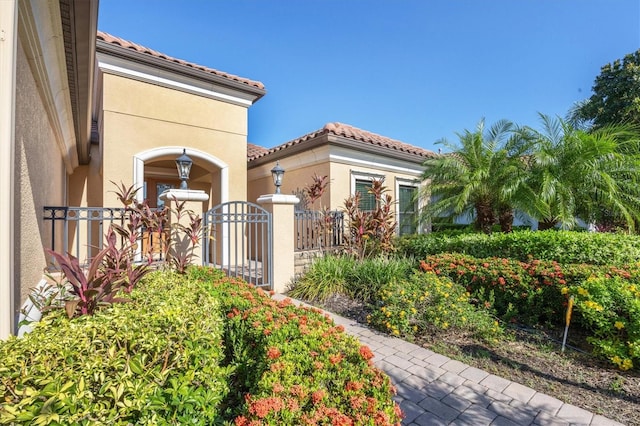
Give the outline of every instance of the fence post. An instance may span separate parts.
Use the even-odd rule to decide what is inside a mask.
[[[186,212],[190,210],[201,217],[203,216],[203,202],[207,201],[210,197],[205,192],[200,190],[178,189],[170,189],[165,191],[160,195],[160,199],[169,205],[171,209],[170,223],[183,225],[188,228],[190,219]],[[190,250],[191,244],[186,235],[181,232],[171,232],[170,238],[174,238],[174,249],[176,254],[183,254]],[[191,259],[191,264],[201,264],[201,251],[199,247],[192,254]],[[177,204],[184,202],[184,214],[178,219],[175,209]]]
[[[295,272],[295,261],[294,206],[300,201],[295,195],[275,194],[270,194],[259,196],[257,203],[263,205],[264,208],[271,213],[272,217],[273,246],[269,253],[273,260],[269,263],[273,265],[273,270],[271,275],[273,278],[273,290],[277,293],[284,293],[286,290],[286,286],[294,276]]]

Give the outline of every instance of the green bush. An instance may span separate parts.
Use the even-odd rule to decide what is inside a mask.
[[[406,279],[388,282],[380,291],[374,311],[367,318],[369,324],[383,331],[394,335],[412,338],[419,333],[431,333],[450,328],[454,328],[484,339],[493,339],[501,334],[501,329],[493,317],[486,311],[478,308],[470,303],[470,296],[462,286],[454,283],[446,277],[439,277],[431,272],[416,272]]]
[[[587,339],[593,346],[596,353],[604,357],[619,368],[625,370],[640,366],[640,286],[630,282],[619,276],[614,277],[593,277],[586,280],[580,285],[565,288],[563,292],[573,295],[575,299],[575,308],[579,315],[579,320],[593,335]]]
[[[400,238],[397,244],[398,250],[401,255],[414,257],[419,259],[431,255],[449,252],[461,253],[480,258],[497,257],[525,261],[533,259],[551,261],[555,261],[561,264],[621,265],[634,263],[640,260],[640,237],[620,234],[548,230],[550,231],[520,231],[509,233],[496,233],[488,235],[478,233],[468,234],[442,232],[404,237]]]
[[[0,424],[211,424],[220,419],[219,406],[230,391],[226,381],[231,371],[220,364],[224,356],[222,339],[224,326],[218,302],[199,286],[169,273],[153,277],[131,293],[131,302],[115,305],[98,310],[95,315],[68,320],[62,311],[54,311],[35,326],[33,331],[20,339],[12,338],[0,344]]]
[[[189,268],[186,276],[173,273],[153,273],[131,293],[131,302],[100,309],[93,315],[68,320],[62,311],[53,311],[34,327],[34,331],[21,339],[12,338],[0,344],[0,424],[236,424],[294,424],[327,422],[360,425],[388,425],[400,423],[401,411],[392,398],[393,390],[389,378],[371,364],[372,353],[316,309],[303,309],[292,306],[291,301],[275,302],[266,293],[239,280],[224,278],[220,272],[206,268]]]

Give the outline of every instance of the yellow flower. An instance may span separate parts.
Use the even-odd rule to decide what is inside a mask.
[[[614,327],[618,329],[619,330],[623,329],[625,327],[623,322],[619,321],[616,321],[614,325]]]
[[[579,287],[578,290],[578,294],[583,296],[587,296],[589,294],[587,290],[581,287]]]
[[[619,366],[622,362],[621,358],[620,357],[616,355],[611,359],[614,364]]]
[[[630,360],[632,359],[625,359],[620,367],[623,370],[628,370],[632,368],[633,366],[633,362]]]
[[[569,289],[568,287],[564,287],[561,289],[561,293],[564,295],[568,294],[569,293]]]

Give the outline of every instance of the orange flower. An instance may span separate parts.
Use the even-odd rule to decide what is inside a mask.
[[[311,397],[314,404],[317,404],[325,397],[326,393],[325,391],[321,389],[312,393],[312,397]]]
[[[347,416],[341,413],[337,413],[333,419],[332,420],[332,426],[349,426],[353,425],[353,421]]]
[[[389,415],[382,411],[378,411],[375,416],[375,424],[378,425],[385,425],[389,424]]]
[[[343,356],[341,353],[337,353],[339,354],[329,356],[329,359],[332,365],[333,364],[337,364],[341,362],[343,358]]]
[[[345,389],[348,391],[357,391],[363,388],[363,384],[359,382],[349,381],[346,385]]]
[[[265,418],[270,412],[274,411],[276,412],[282,410],[284,406],[282,399],[278,397],[269,397],[260,399],[251,402],[249,406],[249,412],[255,415],[260,418]]]
[[[275,347],[269,347],[267,351],[267,358],[270,359],[277,359],[279,356],[280,358],[281,353],[279,349]]]
[[[362,357],[366,360],[368,360],[374,357],[374,355],[370,348],[367,346],[363,346],[365,345],[361,346],[360,347],[359,352]]]

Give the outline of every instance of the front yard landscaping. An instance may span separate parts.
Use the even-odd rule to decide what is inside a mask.
[[[68,319],[63,310],[53,310],[22,339],[13,338],[0,343],[0,424],[195,424],[276,425],[281,424],[392,425],[400,422],[400,409],[392,399],[393,390],[388,377],[371,365],[372,352],[316,310],[294,307],[289,301],[275,302],[263,291],[224,276],[217,270],[193,267],[184,275],[167,271],[148,274],[129,295],[130,301],[99,308],[94,314]]]
[[[389,334],[401,336],[438,352],[452,357],[626,424],[640,424],[640,288],[639,237],[624,235],[559,231],[527,232],[490,235],[449,233],[410,237],[399,241],[397,253],[388,257],[359,260],[346,256],[340,258],[326,257],[318,260],[288,294],[325,307],[339,314],[355,318]],[[560,353],[567,307],[573,295],[573,308],[568,337],[569,349]]]

